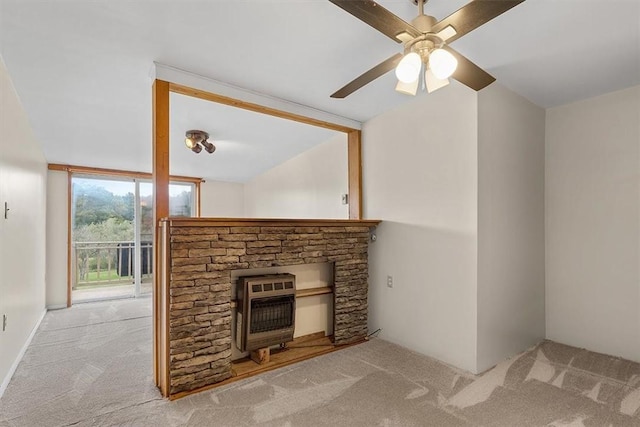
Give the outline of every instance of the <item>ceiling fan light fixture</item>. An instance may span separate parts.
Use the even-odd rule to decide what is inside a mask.
[[[436,78],[442,80],[449,78],[456,70],[458,63],[457,59],[449,52],[443,49],[436,49],[429,54],[429,67]]]
[[[395,72],[396,76],[400,82],[405,83],[412,83],[417,81],[419,77],[422,65],[422,61],[419,55],[415,52],[408,52],[402,59],[397,66]]]
[[[526,0],[472,0],[448,16],[440,20],[430,15],[424,13],[424,7],[428,0],[411,0],[418,8],[418,16],[408,23],[373,0],[328,0],[332,3],[396,42],[404,43],[404,58],[398,53],[383,61],[347,84],[331,95],[331,98],[344,98],[364,86],[395,68],[398,79],[404,83],[411,83],[420,79],[420,68],[429,68],[429,56],[432,51],[432,72],[439,81],[452,77],[473,90],[478,91],[494,82],[495,78],[459,53],[444,44],[453,42],[525,1]],[[415,54],[406,52],[416,52],[423,61],[417,62]]]

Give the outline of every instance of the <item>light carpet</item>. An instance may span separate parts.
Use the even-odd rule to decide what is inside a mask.
[[[246,426],[250,425],[285,426],[640,426],[640,364],[548,341],[502,363],[480,376],[475,376],[383,340],[378,339],[172,402],[162,399],[151,380],[151,302],[149,298],[77,305],[70,309],[48,312],[0,402],[0,426]]]

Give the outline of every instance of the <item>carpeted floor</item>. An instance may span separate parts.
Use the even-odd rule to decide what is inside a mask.
[[[0,426],[243,426],[247,425],[288,426],[640,426],[640,364],[547,341],[477,377],[385,341],[378,339],[229,385],[171,402],[162,399],[151,381],[151,300],[143,299],[78,305],[71,309],[49,312],[43,322],[0,403]]]

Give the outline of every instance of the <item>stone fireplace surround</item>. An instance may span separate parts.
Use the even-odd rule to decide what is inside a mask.
[[[156,308],[158,315],[156,347],[159,368],[157,382],[166,398],[198,389],[229,379],[232,375],[231,364],[231,323],[232,307],[231,300],[231,270],[333,262],[334,328],[334,344],[338,346],[363,340],[367,334],[368,252],[371,229],[380,222],[375,220],[236,219],[218,218],[170,218],[161,220],[161,254],[159,262],[160,286]]]

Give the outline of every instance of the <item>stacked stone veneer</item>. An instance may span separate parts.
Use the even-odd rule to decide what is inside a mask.
[[[363,339],[367,334],[368,248],[370,226],[233,226],[181,225],[179,221],[170,221],[169,229],[170,279],[169,288],[170,394],[192,390],[231,378],[231,313],[231,270],[330,262],[334,263],[334,344],[346,344]]]

